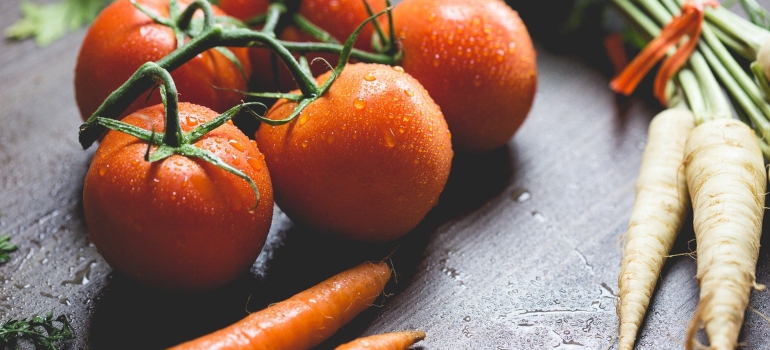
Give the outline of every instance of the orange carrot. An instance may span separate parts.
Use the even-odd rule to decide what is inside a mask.
[[[340,273],[318,284],[283,301],[273,304],[262,310],[251,314],[234,324],[212,333],[173,347],[169,350],[180,350],[203,349],[209,350],[282,349],[308,349],[323,342],[370,305],[382,292],[391,275],[390,267],[384,262],[377,263],[365,263]]]
[[[416,331],[408,330],[379,334],[358,338],[350,342],[341,345],[335,348],[335,350],[405,350],[415,343],[425,338],[425,333],[421,331]]]

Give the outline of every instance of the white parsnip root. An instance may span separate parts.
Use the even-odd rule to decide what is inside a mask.
[[[767,177],[764,167],[764,161],[754,131],[741,121],[727,118],[703,122],[694,129],[687,140],[685,162],[687,182],[690,191],[693,210],[693,219],[697,245],[697,279],[701,289],[698,307],[688,329],[686,349],[692,349],[700,346],[695,336],[698,330],[705,327],[710,349],[735,349],[752,288],[756,286],[755,275],[763,217]]]
[[[686,140],[695,123],[692,112],[684,108],[671,108],[663,111],[654,117],[649,125],[648,138],[644,152],[636,185],[635,201],[631,214],[627,231],[624,237],[625,245],[618,282],[619,290],[619,350],[628,350],[633,349],[637,333],[643,320],[664,263],[689,210],[690,201],[684,173],[684,152]]]

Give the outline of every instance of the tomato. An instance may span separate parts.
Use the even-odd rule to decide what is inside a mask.
[[[528,30],[516,12],[500,0],[403,0],[393,8],[394,31],[403,49],[403,60],[400,64],[424,86],[442,110],[452,132],[455,152],[484,152],[507,144],[526,118],[532,106],[537,86],[536,55]]]
[[[370,17],[363,0],[302,0],[299,9],[299,13],[316,25],[323,29],[342,43],[349,37],[360,24]],[[372,37],[375,31],[373,24],[369,23],[361,31],[354,46],[355,48],[366,51],[372,51]],[[371,8],[373,13],[377,13],[383,10],[387,7],[385,0],[366,0]],[[385,18],[387,15],[382,15],[378,18]]]
[[[362,0],[301,0],[297,9],[298,13],[342,43],[347,39],[362,22],[369,18],[369,14]],[[293,89],[297,86],[292,76],[282,63],[278,61],[278,86],[276,86],[270,58],[271,52],[264,48],[253,48],[250,57],[253,64],[254,72],[252,78],[258,91],[288,91]],[[267,8],[267,0],[220,0],[219,6],[232,16],[244,20],[265,12]],[[311,62],[316,58],[322,58],[336,67],[338,55],[325,53],[311,53],[306,56],[311,64],[312,75],[317,76],[329,70],[328,66],[321,62]],[[278,29],[280,40],[302,42],[316,41],[313,37],[293,26]],[[372,51],[372,37],[375,31],[374,26],[370,23],[363,28],[356,41],[355,48],[366,51]],[[367,0],[374,14],[386,9],[386,0]]]
[[[271,224],[273,209],[272,185],[264,157],[250,139],[229,122],[202,137],[195,145],[216,155],[251,178],[256,184],[261,196],[259,204],[255,209],[256,195],[247,181],[202,160],[176,155],[151,163],[144,160],[148,143],[119,131],[109,131],[101,141],[86,175],[83,192],[84,214],[90,238],[107,263],[115,270],[147,285],[173,290],[204,291],[221,286],[249,269],[262,249]],[[160,132],[164,130],[164,112],[161,104],[134,112],[122,120],[128,123]],[[197,125],[215,117],[217,113],[208,108],[187,103],[180,103],[181,128],[187,132]]]
[[[83,119],[87,119],[100,106],[110,93],[120,86],[145,62],[159,60],[175,50],[177,45],[173,30],[169,27],[156,23],[127,0],[117,0],[105,8],[93,22],[84,39],[76,63],[74,84],[77,103]],[[231,89],[246,90],[251,68],[247,48],[230,48],[243,68],[243,74],[234,63],[217,51],[212,49],[200,54],[171,73],[179,93],[180,101],[186,101],[206,106],[219,112],[223,112],[241,101],[244,97]],[[168,17],[168,0],[141,0],[137,2],[162,17]],[[121,116],[145,106],[160,103],[159,94],[152,94],[148,102],[144,96],[137,99]],[[221,16],[225,13],[214,6],[214,13]],[[186,7],[190,0],[180,0],[180,5]]]
[[[449,130],[440,109],[417,80],[398,67],[376,64],[357,63],[346,66],[327,92],[309,105],[291,122],[278,126],[261,125],[255,135],[273,177],[276,203],[294,222],[331,235],[366,242],[385,242],[397,239],[413,229],[436,203],[446,183],[453,155]],[[284,119],[295,109],[297,103],[280,99],[265,115],[271,119]],[[326,81],[332,72],[319,76],[319,81]]]
[[[265,0],[219,0],[216,5],[222,10],[229,15],[242,21],[245,21],[262,14],[266,13],[269,5],[271,1]]]

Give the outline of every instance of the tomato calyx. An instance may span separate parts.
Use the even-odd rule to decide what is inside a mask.
[[[272,31],[257,31],[241,26],[227,24],[238,20],[217,21],[213,16],[204,21],[201,29],[192,32],[187,31],[189,39],[169,54],[156,62],[149,62],[142,66],[125,82],[117,89],[113,91],[80,128],[79,141],[84,150],[91,146],[106,130],[104,119],[116,119],[141,95],[157,84],[156,73],[156,66],[168,72],[172,71],[206,50],[219,47],[263,47],[269,49],[282,60],[297,83],[302,95],[275,93],[241,93],[252,96],[274,98],[284,98],[298,102],[295,112],[283,121],[269,121],[248,109],[263,122],[275,124],[285,123],[297,116],[306,106],[325,93],[349,59],[353,58],[364,61],[394,65],[394,57],[354,49],[353,45],[365,25],[386,12],[390,12],[393,7],[388,7],[360,24],[343,45],[332,43],[304,43],[278,40]],[[292,54],[311,52],[339,53],[340,57],[331,79],[319,87],[307,68],[307,64],[302,58],[298,61]],[[175,19],[190,18],[199,9],[204,9],[204,15],[212,6],[205,0],[196,0]],[[285,9],[280,6],[271,6],[266,21],[271,22]]]
[[[326,93],[347,64],[353,51],[353,47],[360,33],[367,24],[373,21],[379,16],[385,13],[390,13],[391,7],[389,7],[384,10],[371,16],[366,20],[360,24],[346,40],[341,50],[337,66],[332,71],[330,78],[323,83],[319,88],[313,79],[302,83],[298,82],[300,89],[303,93],[301,95],[288,93],[265,93],[261,92],[253,93],[246,92],[247,95],[258,97],[281,98],[288,100],[298,102],[292,113],[285,118],[276,120],[266,118],[262,115],[255,113],[249,108],[248,111],[262,122],[269,125],[274,126],[284,124],[289,122],[298,116],[306,107]],[[311,76],[309,70],[305,70],[306,77]],[[305,92],[303,88],[310,91]],[[305,63],[304,67],[308,67]]]
[[[142,70],[161,83],[158,86],[163,102],[165,113],[165,131],[161,133],[145,129],[114,119],[96,116],[93,122],[105,128],[125,133],[147,142],[148,147],[144,159],[149,162],[156,162],[176,154],[188,157],[201,159],[248,182],[255,194],[257,200],[250,211],[256,210],[261,198],[260,193],[254,181],[244,173],[226,162],[216,155],[193,145],[197,141],[208,133],[230,120],[244,107],[248,108],[252,105],[263,105],[257,102],[241,103],[220,114],[215,118],[199,125],[187,132],[183,132],[180,124],[177,91],[170,73],[156,64],[151,62],[144,64]],[[156,150],[152,151],[152,146],[156,146]]]
[[[386,36],[383,29],[377,21],[373,22],[375,29],[375,34],[372,39],[372,46],[375,52],[385,54],[393,58],[394,62],[400,62],[403,56],[403,52],[396,42],[395,28],[393,19],[392,12],[388,9],[387,13],[388,27],[388,32]],[[364,4],[370,16],[374,16],[374,13],[366,0],[364,0]],[[390,10],[393,6],[391,0],[386,0],[386,7]]]
[[[130,0],[131,4],[151,19],[156,23],[169,27],[173,30],[176,41],[177,48],[181,47],[188,39],[192,38],[210,28],[216,23],[239,27],[245,27],[245,25],[226,16],[216,16],[210,3],[205,0],[196,0],[192,2],[182,11],[180,6],[177,0],[169,0],[169,18],[163,17],[134,0]],[[248,78],[242,64],[232,51],[225,47],[221,46],[217,46],[213,48],[224,56],[236,66],[244,80],[248,82]],[[193,15],[199,10],[203,12],[203,18],[194,18]]]

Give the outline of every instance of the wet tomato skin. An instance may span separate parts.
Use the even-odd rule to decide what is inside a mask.
[[[402,67],[420,81],[441,108],[452,132],[455,151],[465,153],[485,152],[505,145],[524,122],[533,104],[537,86],[537,70],[536,53],[527,28],[517,13],[501,0],[403,0],[396,5],[393,12],[395,34],[403,50]]]
[[[334,236],[365,242],[388,242],[402,237],[414,228],[436,204],[447,180],[453,155],[449,131],[439,108],[419,83],[400,68],[377,64],[355,63],[347,66],[325,94],[311,104],[290,123],[274,127],[263,125],[257,130],[256,139],[264,153],[274,179],[276,203],[295,222]],[[294,110],[297,103],[284,100],[277,102],[265,116],[271,119],[284,119]],[[327,80],[331,73],[319,76],[319,83]]]
[[[188,291],[206,291],[222,286],[252,266],[263,246],[271,224],[273,209],[272,185],[264,158],[252,141],[229,122],[203,137],[196,145],[215,154],[253,179],[261,193],[261,201],[255,209],[256,196],[247,181],[201,160],[177,155],[152,163],[143,160],[147,143],[118,131],[109,131],[100,143],[85,178],[83,197],[84,212],[90,238],[109,265],[115,270],[141,283],[165,289]],[[128,123],[149,129],[151,123],[158,132],[164,130],[162,105],[157,105],[137,111],[123,119]],[[217,115],[211,109],[181,102],[180,107],[181,125],[185,131]]]
[[[156,23],[127,0],[117,0],[104,8],[90,26],[81,46],[76,63],[74,83],[76,99],[83,120],[88,119],[110,94],[119,87],[143,64],[149,61],[158,61],[176,49],[177,45],[173,30],[169,27]],[[243,74],[234,63],[213,48],[194,57],[171,73],[178,91],[180,100],[206,106],[218,112],[223,112],[241,101],[244,95],[232,90],[246,90],[251,69],[247,48],[228,48],[235,54],[243,69]],[[121,116],[125,116],[138,109],[160,103],[160,98],[157,93],[151,94],[148,101],[146,92],[134,102]],[[164,18],[168,18],[168,0],[138,0],[140,4]],[[224,12],[213,6],[215,15],[224,16]],[[180,0],[179,4],[184,8],[191,0]]]

